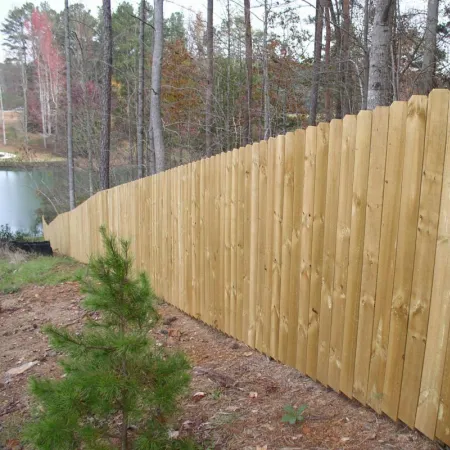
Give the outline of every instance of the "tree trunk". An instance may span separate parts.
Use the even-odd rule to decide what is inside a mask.
[[[349,44],[350,22],[350,0],[343,0],[343,30],[342,34],[341,71],[341,105],[342,117],[349,113],[348,89],[349,61]]]
[[[331,33],[330,14],[330,10],[328,4],[325,8],[325,23],[326,27],[325,48],[325,65],[326,79],[325,102],[325,112],[327,121],[331,121],[332,117],[331,106],[331,99],[330,78],[331,68],[330,63],[331,41]]]
[[[318,95],[320,78],[321,55],[322,49],[322,40],[323,18],[323,8],[320,0],[316,0],[316,12],[315,29],[314,52],[314,58],[310,104],[309,125],[315,125],[317,116]]]
[[[151,101],[151,119],[152,125],[155,156],[155,170],[157,174],[165,169],[165,152],[163,136],[163,130],[160,99],[161,93],[161,75],[163,52],[163,0],[154,0],[154,46],[152,64],[152,78]]]
[[[72,127],[72,101],[71,78],[71,63],[70,40],[69,4],[67,0],[65,0],[65,42],[66,64],[67,101],[67,151],[68,171],[69,193],[69,204],[70,210],[75,209],[75,186],[74,175],[73,152]]]
[[[0,85],[0,106],[2,118],[2,122],[3,138],[3,143],[6,147],[7,142],[6,137],[5,120],[4,116],[3,99],[2,92],[2,88]]]
[[[27,152],[28,150],[28,101],[27,97],[28,87],[28,83],[26,67],[26,47],[25,42],[23,42],[22,55],[21,65],[22,79],[22,85],[24,102],[23,119],[24,143]]]
[[[422,66],[422,75],[419,84],[419,93],[426,95],[433,89],[433,78],[436,66],[436,41],[438,18],[439,0],[428,0],[428,5],[426,27],[424,35],[424,50]]]
[[[207,75],[206,98],[206,156],[210,157],[213,153],[212,144],[212,128],[213,98],[214,76],[213,44],[213,0],[208,0],[207,9],[207,28],[206,32],[207,34]]]
[[[394,8],[394,4],[393,0],[376,0],[375,7],[375,14],[372,33],[369,68],[368,95],[367,109],[374,109],[377,105],[386,106],[390,104],[392,100],[391,67],[390,48],[392,33],[392,21]]]
[[[369,0],[365,0],[364,15],[364,30],[363,34],[364,44],[364,62],[363,89],[363,93],[361,109],[366,111],[367,107],[368,86],[369,80],[369,75],[370,59],[368,42],[369,24]]]
[[[264,12],[263,35],[263,96],[264,118],[264,135],[263,139],[267,140],[272,134],[271,128],[270,107],[270,100],[269,91],[270,93],[268,62],[268,17],[269,13],[268,8],[268,1],[264,0]]]
[[[144,48],[145,26],[146,15],[145,10],[145,0],[141,0],[140,9],[139,38],[139,55],[138,78],[138,95],[137,118],[137,154],[138,178],[142,178],[144,175],[144,169],[145,167],[143,159],[143,134],[144,112],[144,62],[145,52]]]
[[[230,4],[230,0],[227,0],[227,87],[226,110],[226,121],[225,125],[226,139],[226,150],[231,150],[231,133],[230,129],[231,115],[230,99],[231,95],[231,19]]]
[[[111,13],[111,7],[110,0],[103,0],[103,6],[102,10],[103,16],[103,83],[101,95],[101,105],[102,109],[100,145],[100,189],[102,190],[110,188],[110,175],[109,171],[110,155],[110,142],[111,120],[111,89],[112,67],[112,36]]]
[[[244,10],[245,32],[246,58],[246,67],[247,71],[246,84],[247,82],[246,109],[244,119],[245,124],[244,133],[244,145],[252,142],[252,97],[253,65],[252,39],[250,13],[250,0],[244,0]]]

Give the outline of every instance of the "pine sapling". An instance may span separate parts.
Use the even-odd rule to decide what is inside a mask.
[[[35,401],[34,417],[23,433],[26,440],[38,449],[52,450],[87,449],[150,449],[191,448],[190,444],[168,439],[168,419],[176,411],[177,401],[188,385],[190,379],[188,362],[182,353],[169,353],[155,343],[149,336],[149,331],[157,322],[158,316],[154,306],[154,296],[145,273],[135,277],[133,273],[129,242],[110,235],[103,226],[101,232],[105,254],[90,259],[88,277],[80,281],[82,290],[87,295],[83,305],[86,310],[100,312],[99,320],[88,319],[80,333],[75,333],[50,325],[44,328],[52,347],[66,355],[61,361],[64,377],[57,380],[37,378],[31,378],[30,389]]]

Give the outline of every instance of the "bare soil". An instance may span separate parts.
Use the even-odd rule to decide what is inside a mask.
[[[161,345],[181,349],[187,353],[193,365],[190,393],[181,403],[181,412],[172,427],[182,435],[190,435],[205,448],[218,449],[419,449],[425,450],[442,448],[419,433],[374,412],[318,384],[294,370],[276,362],[223,334],[199,322],[167,304],[160,305],[162,320],[153,333]],[[49,322],[74,329],[81,327],[84,315],[79,303],[82,298],[76,283],[67,283],[56,286],[29,287],[16,294],[1,296],[0,329],[0,448],[21,449],[18,438],[19,426],[28,417],[29,399],[26,388],[29,375],[60,377],[61,373],[57,363],[58,355],[50,349],[46,337],[39,331],[42,325]],[[286,425],[281,422],[284,406],[308,404],[304,423],[299,425]],[[4,374],[10,369],[32,361],[38,363],[22,374],[9,377]]]

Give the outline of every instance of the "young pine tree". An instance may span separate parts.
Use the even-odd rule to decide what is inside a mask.
[[[90,449],[150,449],[191,448],[190,444],[169,440],[167,419],[176,409],[178,399],[189,383],[189,364],[181,353],[168,353],[156,345],[148,335],[149,330],[156,325],[158,316],[153,304],[154,296],[145,273],[133,277],[129,242],[117,239],[102,227],[101,232],[105,249],[104,256],[93,257],[89,264],[89,277],[81,281],[82,291],[88,295],[83,304],[85,309],[100,312],[101,317],[98,321],[88,320],[81,333],[73,333],[63,328],[47,326],[45,331],[53,348],[63,352],[66,356],[61,362],[65,374],[64,378],[57,380],[32,378],[30,383],[36,406],[35,418],[26,428],[24,436],[35,448],[49,450]]]

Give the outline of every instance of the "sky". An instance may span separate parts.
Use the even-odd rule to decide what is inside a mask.
[[[182,12],[187,20],[194,17],[197,12],[202,12],[204,18],[206,18],[207,4],[207,0],[164,0],[164,16],[166,17],[175,12]],[[251,20],[253,29],[262,29],[263,6],[259,6],[261,1],[251,0]],[[0,24],[2,24],[11,9],[22,6],[27,0],[0,0]],[[214,0],[214,21],[216,25],[222,18],[226,16],[226,0]],[[293,6],[301,7],[305,18],[310,14],[314,14],[314,10],[308,6],[312,0],[290,0],[290,5]],[[69,0],[69,3],[82,3],[95,14],[97,9],[101,6],[103,0]],[[50,7],[57,11],[61,11],[64,7],[64,0],[46,0]],[[231,6],[234,11],[241,9],[243,15],[243,0],[230,0]],[[0,32],[0,61],[3,61],[6,55],[2,45],[3,41],[3,37]],[[282,2],[272,0],[271,4],[274,10],[280,7]],[[113,11],[122,0],[111,0]],[[140,0],[127,0],[137,8]],[[29,0],[38,5],[44,0]]]
[[[206,0],[175,0],[173,1],[165,0],[164,5],[164,15],[169,16],[174,12],[179,11],[184,13],[186,17],[187,17],[199,11],[203,11],[206,17]],[[3,23],[9,12],[13,8],[22,6],[28,0],[0,0],[0,24]],[[74,0],[73,3],[82,3],[94,13],[98,7],[102,5],[102,0]],[[61,11],[64,7],[64,0],[46,0],[50,7],[57,11]],[[3,37],[0,33],[0,60],[4,60],[5,54],[2,43],[3,43]],[[111,5],[114,10],[121,0],[111,0]],[[140,1],[134,0],[127,0],[132,4],[137,6]],[[41,0],[30,0],[37,4],[41,3]]]

